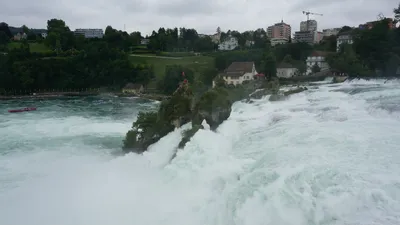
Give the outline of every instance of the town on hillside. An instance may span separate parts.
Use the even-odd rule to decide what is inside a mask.
[[[300,30],[292,32],[291,26],[282,20],[265,28],[242,32],[231,30],[223,31],[219,26],[214,34],[201,34],[192,28],[161,28],[144,37],[139,31],[129,33],[107,26],[104,30],[100,28],[82,28],[72,31],[61,19],[51,19],[47,21],[47,29],[28,28],[27,26],[14,27],[4,22],[0,23],[0,57],[5,57],[0,64],[1,73],[5,75],[0,78],[0,90],[3,94],[12,91],[13,95],[28,90],[68,90],[113,87],[123,89],[126,93],[157,92],[166,94],[171,93],[182,80],[181,73],[187,74],[189,82],[199,82],[197,86],[214,86],[216,78],[222,78],[226,84],[235,86],[250,80],[272,78],[288,79],[297,77],[326,76],[330,75],[359,77],[366,76],[400,76],[400,30],[397,25],[399,21],[400,7],[394,9],[395,18],[387,18],[381,15],[375,20],[366,22],[356,27],[345,26],[319,30],[317,18],[324,15],[318,13],[303,11],[307,19],[300,22]],[[76,70],[71,70],[71,65],[75,65]],[[54,70],[63,72],[54,74]],[[59,80],[50,82],[55,77]]]

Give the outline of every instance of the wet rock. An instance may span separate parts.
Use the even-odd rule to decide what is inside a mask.
[[[195,107],[193,116],[192,121],[195,125],[200,125],[204,119],[209,125],[211,130],[215,130],[222,122],[229,118],[231,111],[232,101],[230,101],[228,92],[221,88],[219,88],[210,90],[203,95],[198,102]]]
[[[282,101],[288,98],[286,97],[288,96],[286,96],[282,94],[274,94],[269,97],[269,101]]]
[[[298,93],[308,90],[306,87],[300,87],[284,92],[284,96],[287,96]]]

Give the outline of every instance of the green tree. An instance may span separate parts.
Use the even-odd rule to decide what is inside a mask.
[[[9,37],[7,35],[4,31],[0,31],[0,51],[1,51],[5,50],[7,45],[9,41]]]
[[[215,68],[209,68],[201,72],[200,79],[205,85],[212,86],[212,83],[214,79],[215,79],[218,74],[218,70]]]
[[[11,32],[7,23],[1,22],[0,25],[0,33],[1,31],[3,32],[10,38],[12,38],[12,36]]]
[[[24,26],[23,24],[22,29],[25,34],[27,34],[31,31],[29,29],[25,24]]]
[[[277,64],[275,56],[270,52],[268,52],[265,57],[264,60],[264,72],[266,76],[269,80],[276,76],[277,70]]]
[[[398,6],[398,7],[393,9],[394,15],[395,13],[394,20],[395,18],[394,22],[396,23],[400,22],[400,2]]]
[[[181,82],[185,79],[186,79],[191,83],[193,82],[194,76],[194,72],[191,70],[187,68],[183,67],[179,65],[171,65],[166,67],[165,71],[165,75],[163,79],[158,85],[159,90],[160,90],[164,91],[162,92],[169,95],[173,93],[179,86]],[[186,74],[184,75],[186,76],[182,76],[182,73]]]

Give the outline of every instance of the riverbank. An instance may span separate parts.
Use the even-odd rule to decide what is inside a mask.
[[[80,97],[91,96],[95,96],[99,94],[98,92],[56,92],[52,93],[48,92],[50,93],[34,93],[30,95],[0,95],[0,100],[5,100],[24,99],[50,99],[54,98],[71,97]]]

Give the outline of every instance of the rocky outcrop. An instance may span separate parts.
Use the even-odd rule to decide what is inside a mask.
[[[297,87],[297,88],[289,90],[290,91],[286,91],[283,93],[285,97],[286,96],[287,96],[298,93],[308,90],[306,87]]]
[[[150,146],[175,129],[189,122],[192,122],[192,128],[184,132],[182,140],[179,144],[178,148],[184,148],[185,144],[192,138],[199,129],[204,129],[204,125],[200,124],[204,121],[209,125],[211,131],[215,131],[219,125],[229,118],[232,110],[232,104],[236,101],[248,98],[249,94],[253,92],[255,88],[260,87],[252,84],[232,88],[220,87],[214,88],[209,90],[203,94],[196,101],[188,84],[182,84],[169,99],[162,102],[158,111],[156,112],[139,113],[137,120],[133,124],[132,129],[127,134],[124,142],[123,151],[128,152],[143,153]],[[264,87],[269,93],[274,92],[272,88]],[[263,90],[263,94],[268,93]]]
[[[162,102],[158,111],[156,112],[145,112],[147,113],[140,112],[137,119],[133,124],[132,129],[127,133],[124,141],[123,150],[127,152],[143,153],[152,144],[153,144],[172,131],[176,128],[190,121],[192,112],[191,113],[192,93],[188,85],[182,85],[177,90],[171,97],[171,98]]]
[[[215,130],[222,122],[229,118],[231,111],[232,102],[229,98],[229,93],[225,89],[221,88],[216,88],[210,90],[204,94],[202,96],[197,103],[195,107],[193,112],[192,123],[195,125],[201,125],[201,123],[204,119],[209,125],[211,130]]]

